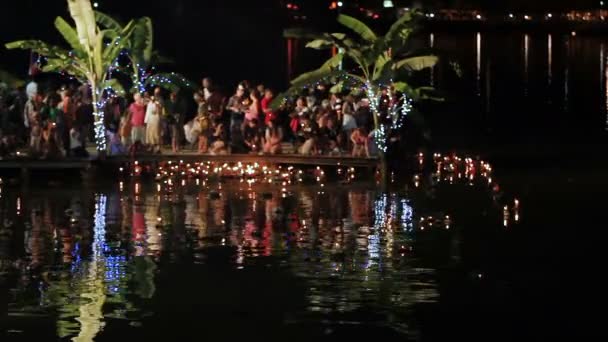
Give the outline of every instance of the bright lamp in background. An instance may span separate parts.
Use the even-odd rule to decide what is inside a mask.
[[[383,7],[386,8],[393,8],[394,6],[394,4],[392,0],[384,0],[383,3]]]

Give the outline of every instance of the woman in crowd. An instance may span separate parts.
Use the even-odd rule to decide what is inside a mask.
[[[226,133],[221,118],[214,118],[211,130],[212,132],[210,136],[209,143],[210,147],[209,150],[210,154],[214,155],[221,154],[227,154]]]
[[[308,115],[303,115],[302,120],[301,126],[299,134],[303,142],[297,151],[301,154],[306,155],[317,154],[317,148],[318,138],[317,140],[318,128],[315,122],[311,120]]]
[[[294,109],[290,115],[291,120],[290,121],[290,128],[295,137],[300,127],[301,117],[309,113],[309,109],[307,103],[306,97],[299,97],[296,101],[296,105]]]
[[[40,153],[40,142],[41,128],[39,120],[40,120],[40,110],[42,106],[41,96],[38,94],[34,94],[33,96],[29,97],[24,107],[24,126],[27,128],[26,131],[29,131],[29,144],[32,154]]]
[[[208,148],[208,143],[210,126],[210,114],[207,106],[203,102],[203,105],[199,105],[197,117],[195,119],[198,138],[198,152],[202,154],[207,152]]]
[[[44,159],[55,159],[60,157],[61,153],[58,146],[57,140],[56,127],[56,123],[47,119],[45,128],[42,131],[42,151]]]
[[[146,125],[146,144],[151,148],[152,152],[161,153],[161,148],[160,131],[161,117],[162,108],[160,103],[153,95],[147,105],[146,111],[146,115],[144,121]]]
[[[123,114],[120,120],[119,130],[119,134],[122,145],[127,149],[130,147],[131,143],[132,130],[132,126],[131,111],[127,110]]]
[[[253,90],[250,94],[248,108],[245,113],[245,118],[248,122],[254,119],[260,121],[260,116],[262,111],[260,101],[260,95],[258,91],[257,90]]]
[[[279,154],[281,151],[281,144],[283,137],[282,129],[277,125],[275,121],[270,121],[266,129],[264,145],[264,153],[275,154]]]
[[[357,128],[352,132],[351,136],[351,140],[353,144],[353,148],[352,157],[370,157],[368,146],[368,137],[366,132],[364,128]]]

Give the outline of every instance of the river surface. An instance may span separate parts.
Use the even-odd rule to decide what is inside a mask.
[[[0,215],[3,221],[0,248],[2,300],[7,302],[0,313],[8,340],[24,340],[53,337],[77,341],[135,338],[140,339],[213,337],[229,340],[255,337],[299,340],[343,338],[349,336],[390,340],[425,340],[444,335],[451,320],[478,315],[485,310],[512,312],[519,304],[513,282],[501,274],[513,239],[524,242],[526,203],[511,191],[504,190],[489,164],[462,159],[446,161],[394,183],[392,192],[382,192],[376,184],[361,180],[291,185],[283,183],[189,178],[159,181],[135,179],[109,183],[73,185],[69,182],[21,187],[3,185]],[[490,299],[494,306],[483,308]]]

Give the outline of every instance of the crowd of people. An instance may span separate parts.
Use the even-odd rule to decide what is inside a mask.
[[[61,158],[66,156],[81,157],[87,157],[86,143],[92,141],[92,134],[88,134],[93,128],[93,107],[91,103],[90,90],[85,86],[69,88],[65,87],[55,91],[44,92],[40,91],[37,83],[33,81],[26,86],[10,89],[5,83],[0,83],[0,158],[18,155],[22,150],[24,155],[43,158]]]
[[[273,109],[274,92],[263,85],[252,86],[250,82],[244,80],[238,84],[232,96],[227,96],[217,89],[209,77],[202,80],[200,90],[194,92],[192,97],[180,92],[169,92],[159,87],[147,92],[133,94],[132,98],[114,97],[108,100],[104,109],[104,124],[110,155],[146,153],[162,153],[164,147],[169,147],[174,154],[184,150],[213,154],[244,153],[263,154],[297,153],[303,155],[323,155],[369,157],[378,152],[374,141],[373,119],[368,99],[330,93],[327,86],[319,85],[315,88],[303,90],[302,95],[284,101],[278,109]],[[0,157],[15,155],[21,149],[27,147],[29,155],[42,158],[87,157],[86,145],[94,143],[94,120],[89,87],[72,85],[44,93],[33,80],[25,87],[12,90],[0,85],[1,146]]]

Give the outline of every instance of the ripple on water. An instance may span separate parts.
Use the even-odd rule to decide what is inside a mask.
[[[57,337],[91,339],[119,321],[127,321],[133,329],[154,329],[146,321],[165,312],[164,300],[183,291],[179,298],[212,299],[222,293],[221,278],[237,279],[245,284],[264,282],[270,275],[286,274],[302,289],[301,296],[285,296],[290,311],[284,313],[284,323],[297,325],[318,324],[329,327],[362,325],[389,328],[403,335],[415,336],[417,329],[413,316],[417,306],[440,301],[437,270],[460,262],[458,213],[437,206],[423,189],[407,194],[379,194],[375,188],[364,186],[346,188],[326,186],[322,192],[315,186],[293,187],[285,197],[282,191],[264,190],[264,197],[257,190],[224,185],[220,188],[187,186],[173,188],[170,194],[159,192],[155,184],[138,184],[131,190],[128,185],[96,192],[67,189],[24,196],[15,191],[2,198],[2,216],[13,221],[11,233],[0,234],[0,280],[10,287],[9,309],[15,318],[17,313],[42,314],[54,319]],[[221,298],[226,303],[237,306],[246,294],[237,296],[232,293]],[[183,287],[169,281],[174,275],[185,276],[193,283]],[[187,308],[190,303],[182,301],[171,305]],[[259,291],[248,295],[274,297]],[[214,291],[199,293],[200,286]],[[19,199],[19,211],[14,210],[17,195]],[[503,223],[498,208],[497,223]],[[477,191],[465,186],[461,191]],[[265,310],[263,306],[246,310]],[[444,254],[443,247],[452,248]]]

